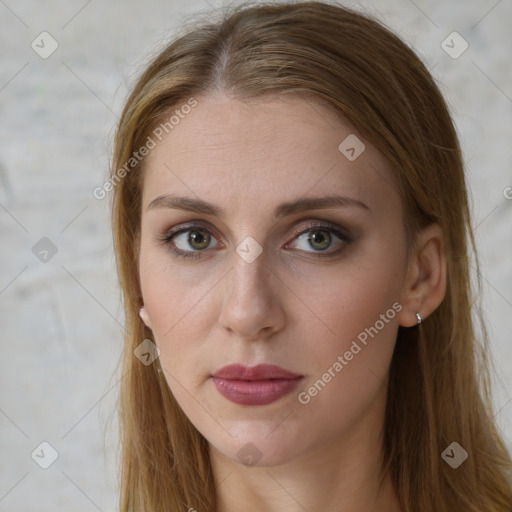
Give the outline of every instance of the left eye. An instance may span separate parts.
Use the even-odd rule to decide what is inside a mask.
[[[326,223],[322,223],[309,226],[304,230],[296,234],[296,239],[315,250],[311,251],[303,247],[298,249],[305,252],[321,253],[314,255],[318,257],[331,256],[338,253],[343,249],[343,245],[351,241],[350,237],[341,229],[333,225]],[[159,240],[169,247],[171,254],[180,258],[200,258],[202,252],[210,247],[212,240],[216,240],[209,230],[201,226],[187,226],[187,227],[173,232]],[[341,249],[327,252],[326,250],[331,246],[334,238],[338,238],[341,242]],[[193,248],[193,250],[188,250],[186,244]]]
[[[309,229],[298,236],[296,240],[304,242],[304,246],[299,249],[308,252],[308,247],[315,249],[313,252],[325,252],[333,244],[333,240],[336,238],[344,242],[348,242],[349,240],[347,236],[334,228],[327,228],[319,226]],[[338,251],[331,251],[327,254],[331,255]]]

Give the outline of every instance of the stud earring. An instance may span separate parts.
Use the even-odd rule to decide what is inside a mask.
[[[417,325],[419,325],[422,321],[422,319],[420,313],[416,313],[417,321]]]

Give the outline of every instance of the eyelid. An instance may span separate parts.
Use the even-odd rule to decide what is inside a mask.
[[[199,220],[189,221],[185,223],[180,224],[168,230],[160,237],[158,237],[160,241],[164,242],[164,243],[170,240],[172,236],[191,230],[194,228],[200,228],[205,230],[215,235],[215,238],[219,238],[215,234],[215,228],[209,223],[205,221]]]
[[[349,229],[345,227],[332,222],[320,219],[310,219],[305,221],[297,228],[293,232],[294,236],[299,235],[313,228],[318,228],[320,227],[339,231],[347,238],[352,238],[352,235]],[[198,219],[186,222],[178,225],[166,231],[164,235],[165,238],[169,238],[170,236],[194,227],[200,227],[206,230],[216,232],[215,227],[207,221],[201,220]]]
[[[346,228],[342,226],[329,221],[318,219],[316,220],[308,220],[304,223],[294,232],[294,236],[298,236],[315,228],[319,228],[323,229],[330,230],[347,240],[352,239],[353,237],[350,231]]]

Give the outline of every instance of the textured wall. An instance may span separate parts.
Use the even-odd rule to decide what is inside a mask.
[[[114,125],[129,87],[150,53],[190,14],[221,2],[177,0],[127,1],[0,0],[0,234],[0,310],[1,332],[0,388],[0,511],[114,511],[117,497],[115,408],[120,374],[115,371],[120,356],[123,320],[118,296],[108,217],[108,200],[95,200],[91,191],[105,181]],[[511,37],[512,7],[511,1],[429,1],[395,0],[384,3],[360,2],[362,8],[379,15],[420,53],[435,75],[453,111],[466,159],[485,287],[484,302],[488,318],[497,373],[495,392],[497,419],[510,445],[512,438],[512,264],[512,128]]]

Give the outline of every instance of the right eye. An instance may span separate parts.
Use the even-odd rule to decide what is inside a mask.
[[[215,239],[209,230],[201,226],[196,226],[192,225],[173,231],[160,239],[163,244],[167,245],[171,253],[172,254],[178,257],[196,259],[201,257],[201,253],[206,249],[210,248],[210,242]],[[193,250],[188,249],[187,246],[193,248]]]

